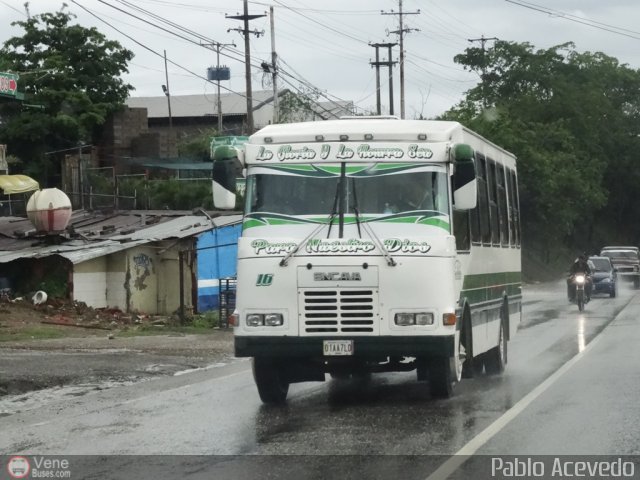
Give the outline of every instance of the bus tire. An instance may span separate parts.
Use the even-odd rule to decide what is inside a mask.
[[[507,345],[506,334],[504,326],[504,319],[501,319],[500,323],[498,345],[490,350],[485,355],[485,359],[484,363],[486,371],[488,375],[495,375],[503,373],[507,362]]]
[[[462,369],[461,378],[471,378],[482,373],[483,362],[481,357],[473,357],[472,329],[471,318],[468,310],[465,310],[462,323],[462,327],[460,337],[460,346],[465,348],[465,359],[462,365]]]
[[[268,404],[281,404],[285,403],[289,387],[289,383],[283,374],[282,370],[274,360],[269,358],[258,357],[252,359],[252,371],[259,395],[263,403]]]
[[[454,377],[453,371],[455,371],[451,364],[454,358],[442,357],[435,357],[429,361],[429,377],[428,375],[429,390],[432,397],[439,398],[448,398],[453,395]]]

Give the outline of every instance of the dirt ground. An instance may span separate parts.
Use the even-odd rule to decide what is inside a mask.
[[[210,367],[237,361],[233,356],[233,334],[231,329],[177,327],[175,319],[126,314],[120,311],[92,309],[81,303],[52,301],[37,306],[26,300],[0,301],[0,416],[21,411],[51,395],[58,397],[65,394],[80,395],[92,390],[141,381],[161,375],[172,375],[193,369]]]

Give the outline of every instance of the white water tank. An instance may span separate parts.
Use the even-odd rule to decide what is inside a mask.
[[[72,212],[71,203],[69,197],[63,192],[55,187],[36,191],[30,198],[27,204],[27,215],[38,233],[54,233],[61,232],[65,230],[70,220]]]

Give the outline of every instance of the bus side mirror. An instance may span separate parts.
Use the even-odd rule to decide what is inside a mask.
[[[455,144],[452,151],[455,168],[453,183],[454,190],[453,194],[454,206],[457,210],[469,210],[475,208],[477,204],[477,190],[476,171],[474,161],[474,151],[468,144]]]
[[[236,148],[228,146],[221,146],[216,148],[214,155],[212,178],[212,190],[214,207],[218,209],[234,209],[236,202],[236,179],[242,176],[242,165],[238,157],[238,152]]]

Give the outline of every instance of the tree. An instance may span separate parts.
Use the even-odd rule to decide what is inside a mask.
[[[121,107],[133,87],[127,84],[119,76],[127,71],[127,62],[133,58],[133,53],[123,47],[116,41],[109,40],[95,28],[88,28],[71,23],[75,16],[65,11],[65,4],[60,11],[34,16],[27,20],[12,23],[24,29],[24,35],[8,39],[0,50],[2,67],[20,74],[20,86],[24,88],[25,97],[24,106],[16,103],[0,105],[0,141],[8,144],[9,151],[21,159],[27,172],[45,180],[57,167],[45,152],[72,148],[84,143],[90,143],[96,139],[100,127],[111,113]]]
[[[316,117],[323,118],[323,114],[317,112],[314,106],[317,102],[319,96],[318,92],[313,89],[300,86],[297,93],[288,90],[279,98],[279,123],[287,123],[302,122],[311,118],[316,119]]]
[[[445,114],[444,118],[458,120],[517,155],[518,159],[524,238],[530,246],[535,245],[547,250],[563,243],[573,248],[596,248],[607,242],[639,242],[640,228],[635,220],[640,213],[640,208],[634,200],[640,193],[640,174],[636,173],[637,153],[640,149],[640,72],[619,64],[617,60],[602,53],[577,52],[571,42],[543,50],[535,50],[530,44],[497,41],[494,49],[469,48],[462,54],[455,57],[455,61],[480,74],[480,84],[468,91],[465,99]]]

